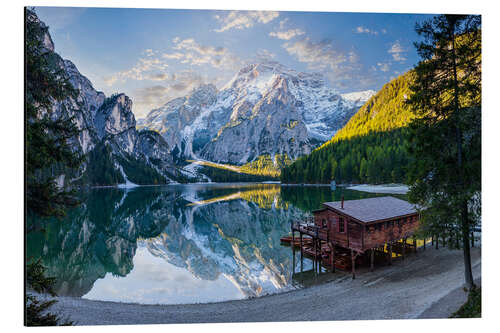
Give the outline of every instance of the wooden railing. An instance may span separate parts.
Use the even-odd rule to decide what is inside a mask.
[[[304,234],[327,241],[329,240],[329,236],[328,229],[327,227],[320,227],[314,224],[314,220],[313,219],[311,223],[310,221],[312,220],[307,220],[303,221],[296,221],[292,222],[292,231],[297,231]]]

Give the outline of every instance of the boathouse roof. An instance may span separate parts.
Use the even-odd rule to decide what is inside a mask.
[[[350,216],[361,222],[367,223],[395,218],[401,216],[409,215],[417,213],[415,206],[404,200],[389,196],[379,197],[355,200],[345,200],[342,208],[342,201],[328,202],[322,204],[342,214]]]

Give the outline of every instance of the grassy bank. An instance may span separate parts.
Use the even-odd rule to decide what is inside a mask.
[[[460,307],[460,309],[451,315],[450,318],[481,318],[481,288],[475,288],[470,291],[468,297],[467,302]]]

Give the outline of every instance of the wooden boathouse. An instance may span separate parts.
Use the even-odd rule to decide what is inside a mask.
[[[323,208],[313,212],[313,220],[293,222],[291,227],[292,235],[291,239],[292,245],[300,247],[301,255],[306,254],[331,267],[333,273],[336,267],[352,270],[352,277],[355,278],[355,269],[357,261],[369,260],[371,269],[373,271],[375,254],[387,258],[388,264],[392,264],[393,250],[404,258],[406,249],[410,247],[416,251],[416,240],[413,236],[413,245],[407,243],[407,238],[412,237],[419,226],[419,215],[414,206],[406,201],[389,196],[355,200],[328,202],[322,203]],[[300,239],[295,238],[297,231]]]

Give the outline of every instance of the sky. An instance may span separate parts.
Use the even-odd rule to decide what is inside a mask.
[[[297,71],[310,72],[321,72],[330,86],[343,93],[372,89],[377,91],[387,82],[415,66],[419,59],[412,42],[420,40],[414,29],[416,23],[429,19],[432,15],[359,13],[191,10],[54,7],[37,7],[36,11],[42,21],[46,22],[55,45],[55,51],[75,64],[81,73],[91,81],[96,89],[108,95],[123,92],[132,98],[134,113],[138,119],[144,117],[153,109],[159,107],[174,98],[187,95],[194,88],[201,84],[212,83],[220,89],[243,67],[251,63],[269,60],[277,61]]]

